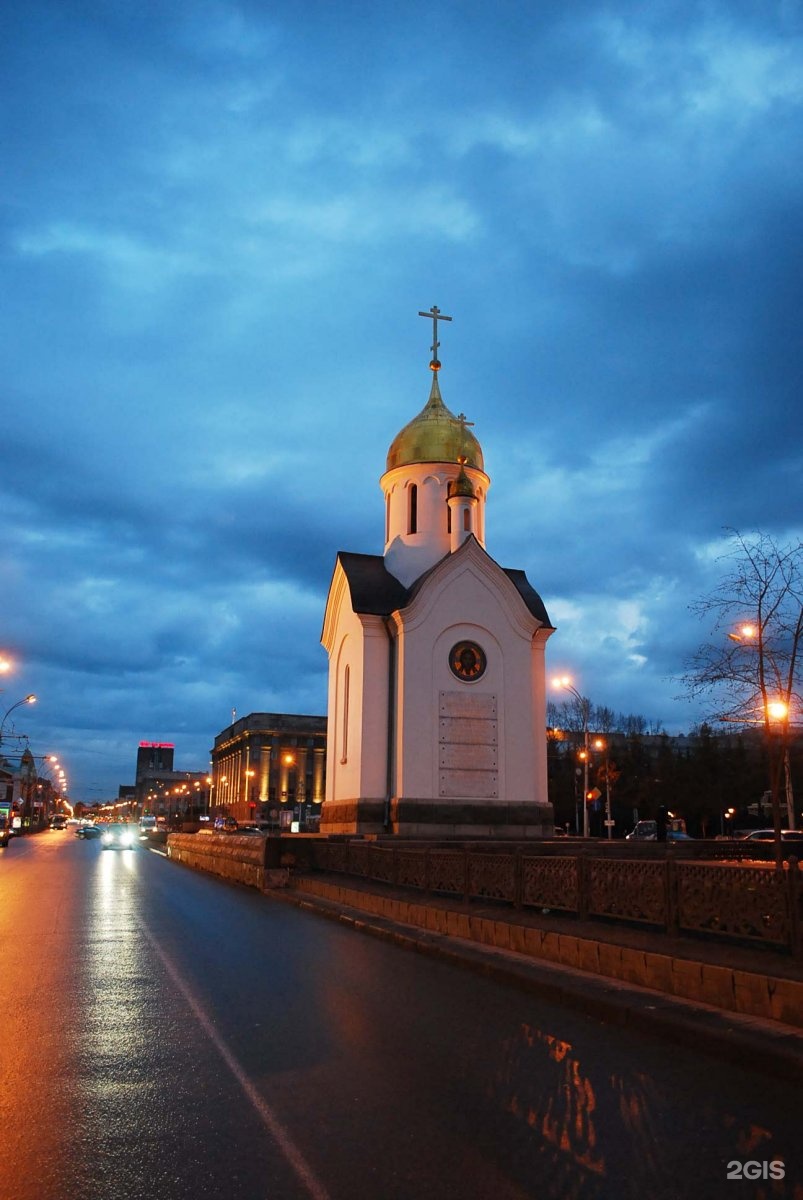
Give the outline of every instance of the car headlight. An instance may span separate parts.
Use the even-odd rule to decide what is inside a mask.
[[[126,833],[121,835],[120,840],[122,845],[127,846],[131,846],[133,843],[133,838],[130,833]]]
[[[113,839],[111,834],[107,833],[102,833],[102,842],[107,845],[111,843]]]

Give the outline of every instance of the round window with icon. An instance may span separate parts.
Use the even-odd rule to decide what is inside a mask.
[[[472,641],[460,641],[451,649],[449,657],[449,665],[452,672],[456,677],[464,681],[473,681],[478,679],[484,674],[487,664],[485,653],[479,645]]]

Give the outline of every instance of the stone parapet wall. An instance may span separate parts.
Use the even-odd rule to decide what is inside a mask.
[[[497,914],[479,913],[413,898],[350,887],[348,883],[308,876],[295,878],[292,886],[296,892],[435,933],[462,939],[625,982],[744,1015],[777,1021],[792,1026],[803,1027],[803,982],[745,969],[683,958],[669,947],[654,952],[590,937],[544,929]]]
[[[210,833],[188,834],[171,833],[167,840],[167,855],[171,860],[262,890],[265,885],[265,875],[267,838]]]

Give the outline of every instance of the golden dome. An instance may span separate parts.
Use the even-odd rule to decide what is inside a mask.
[[[423,462],[455,462],[462,456],[469,467],[484,470],[483,454],[479,442],[466,426],[465,421],[455,416],[445,407],[440,393],[437,375],[435,373],[429,399],[423,410],[396,435],[388,451],[386,467],[388,471],[400,466]]]
[[[458,459],[460,466],[460,471],[456,480],[449,482],[447,489],[447,497],[459,496],[475,498],[475,494],[470,480],[466,474],[464,469],[466,461],[465,455],[461,455]]]

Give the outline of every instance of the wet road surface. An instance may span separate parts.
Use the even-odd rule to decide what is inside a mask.
[[[4,1015],[0,1077],[0,1197],[4,1200],[239,1200],[572,1200],[803,1197],[799,1088],[590,1020],[509,987],[408,952],[244,889],[183,869],[146,847],[117,852],[54,830],[0,849],[0,1010]],[[784,1179],[727,1179],[728,1165],[783,1162]]]

